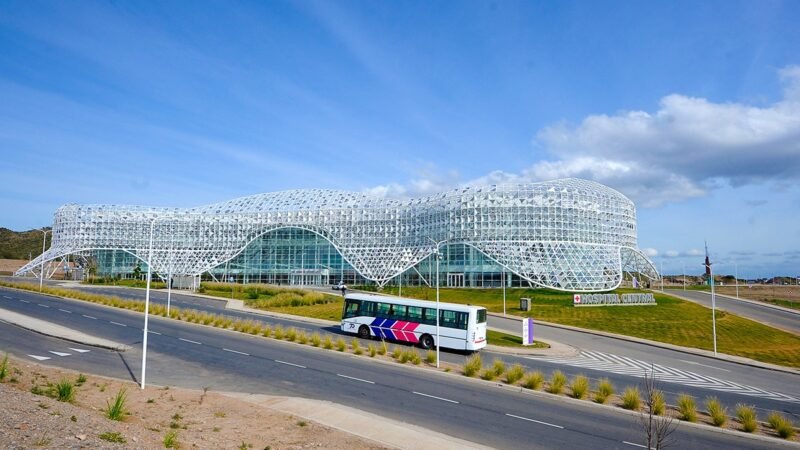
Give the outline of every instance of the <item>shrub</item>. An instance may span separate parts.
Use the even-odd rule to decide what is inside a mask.
[[[495,379],[496,378],[496,374],[493,368],[491,367],[487,367],[489,368],[484,368],[480,373],[480,378],[484,380],[490,381]]]
[[[395,346],[392,351],[391,357],[397,360],[398,360],[402,357],[403,353],[402,349],[397,346]]]
[[[87,380],[86,376],[85,375],[81,373],[76,380],[76,386],[80,386],[86,382]]]
[[[272,327],[268,324],[264,324],[264,326],[262,328],[262,333],[261,331],[262,336],[267,337],[269,337],[268,338],[272,336],[273,331]]]
[[[370,343],[367,348],[369,356],[374,358],[377,353],[377,349],[374,344]]]
[[[695,402],[694,397],[684,393],[682,393],[677,397],[678,411],[678,418],[681,420],[691,422],[697,422],[697,414]]]
[[[315,332],[311,337],[311,345],[315,347],[319,347],[321,343],[321,338],[319,333]]]
[[[297,330],[292,327],[287,329],[285,339],[292,342],[296,341],[297,337]]]
[[[8,374],[8,354],[7,351],[1,363],[0,361],[0,382],[4,381]]]
[[[712,422],[715,426],[720,427],[726,423],[727,419],[727,410],[720,402],[716,397],[708,397],[705,403],[706,409],[708,413],[712,420]]]
[[[387,344],[383,341],[382,341],[380,346],[378,347],[377,352],[380,355],[384,355],[387,353],[388,349],[388,348]]]
[[[565,374],[559,370],[552,371],[552,373],[550,382],[546,391],[552,394],[561,394],[563,391],[563,389],[567,382],[567,378]]]
[[[793,425],[791,421],[780,414],[776,412],[772,412],[768,417],[768,423],[772,429],[776,431],[779,436],[784,439],[790,439],[794,436],[795,432]]]
[[[428,350],[426,353],[425,361],[429,364],[434,365],[432,364],[436,364],[436,360],[437,360],[436,356],[436,352],[432,350]]]
[[[498,377],[502,376],[505,372],[505,364],[503,360],[497,358],[493,360],[493,366],[492,366],[495,376]]]
[[[333,342],[330,336],[326,335],[324,339],[322,344],[324,348],[329,350],[333,348]]]
[[[346,343],[343,338],[339,337],[336,342],[336,347],[337,351],[342,352],[344,352],[347,346]]]
[[[512,366],[506,373],[506,382],[509,384],[514,384],[521,379],[524,375],[524,369],[521,365],[517,363]]]
[[[169,432],[164,436],[163,443],[165,448],[178,448],[178,440],[177,442],[178,432],[174,430]]]
[[[614,391],[613,385],[608,378],[603,378],[599,380],[597,387],[597,391],[594,396],[594,402],[601,404],[605,404],[610,396],[613,395]]]
[[[357,338],[353,338],[351,342],[351,346],[352,350],[355,355],[359,355],[363,354],[363,351]]]
[[[571,393],[571,397],[578,399],[582,399],[586,397],[589,389],[589,381],[586,376],[581,374],[574,377],[570,386]]]
[[[126,439],[118,432],[106,432],[99,435],[98,437],[109,442],[118,443],[126,443]]]
[[[116,395],[113,403],[107,401],[107,407],[105,411],[105,414],[107,418],[118,421],[122,419],[126,413],[125,405],[127,400],[127,394],[125,388],[121,388]]]
[[[651,404],[652,414],[660,416],[665,414],[666,408],[666,403],[664,395],[662,391],[656,389],[651,392]]]
[[[73,402],[75,394],[75,390],[73,384],[69,380],[63,379],[55,385],[55,397],[58,401],[65,402]]]
[[[403,363],[403,364],[411,360],[411,352],[408,350],[402,350],[399,357],[398,362]]]
[[[474,353],[468,357],[464,366],[464,375],[469,377],[473,377],[481,371],[482,367],[482,363],[480,355],[478,353]]]
[[[416,349],[413,349],[409,351],[409,360],[412,364],[417,365],[421,364],[422,360],[422,359],[419,353]]]
[[[641,399],[640,392],[638,387],[627,387],[623,393],[622,398],[622,407],[625,409],[637,411],[641,408]]]
[[[751,433],[757,430],[758,426],[758,422],[756,413],[754,407],[741,404],[738,404],[736,408],[736,415],[742,426],[743,431]]]
[[[297,334],[297,342],[304,345],[308,343],[309,338],[307,334],[304,330],[299,330]]]
[[[536,370],[525,375],[522,382],[522,386],[528,389],[536,390],[540,389],[544,382],[544,374],[540,371]]]

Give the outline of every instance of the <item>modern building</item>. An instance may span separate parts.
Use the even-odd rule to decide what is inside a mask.
[[[468,187],[414,199],[381,199],[364,193],[311,189],[261,194],[192,209],[105,205],[65,205],[56,211],[51,248],[18,271],[18,275],[38,271],[44,262],[71,257],[98,275],[130,275],[135,270],[145,272],[148,262],[162,279],[177,276],[241,282],[297,285],[372,284],[433,285],[436,281],[436,259],[439,254],[439,277],[441,286],[462,287],[536,286],[587,293],[619,287],[625,272],[652,279],[660,277],[651,261],[637,248],[636,206],[619,192],[594,182],[572,178],[547,182]]]

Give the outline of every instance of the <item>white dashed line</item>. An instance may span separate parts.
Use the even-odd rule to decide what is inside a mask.
[[[506,413],[506,417],[507,416],[519,419],[536,423],[556,428],[563,429],[564,427],[562,426],[529,418]]]
[[[179,340],[190,343],[196,344],[198,345],[202,345],[201,342],[191,340],[182,338],[179,338]]]
[[[59,307],[59,311],[66,313],[72,314],[71,313],[71,311],[63,309],[60,309]]]
[[[112,321],[109,321],[110,323],[118,326],[127,327],[127,325],[120,323]]]
[[[622,441],[623,444],[625,444],[642,448],[647,448],[647,446],[640,444],[630,442],[626,441]]]
[[[725,369],[700,363],[692,361],[684,360],[678,360],[685,363],[709,368],[726,372],[732,372],[729,370]]]
[[[20,299],[21,302],[26,303],[30,303],[30,302],[26,300]]]
[[[250,354],[243,352],[229,349],[225,348],[223,348],[223,350],[229,352],[239,354],[246,356],[250,356]]]
[[[86,315],[82,315],[83,317],[88,318],[93,320],[97,320],[97,318],[92,316]]]
[[[456,404],[459,404],[460,402],[453,400],[448,399],[432,395],[414,391],[412,391],[412,393],[418,395],[439,400]]]
[[[340,374],[337,374],[337,376],[353,380],[370,384],[375,384],[375,382],[358,378]]]
[[[301,365],[292,363],[279,360],[273,360],[277,363],[296,367],[304,369],[308,367]]]
[[[14,298],[7,296],[2,296],[5,298],[10,300]]]
[[[49,308],[50,306],[43,304],[39,304],[37,305],[45,308]]]
[[[61,357],[67,356],[71,356],[71,354],[70,353],[51,351],[49,351],[49,353],[54,354]]]
[[[161,335],[161,333],[149,330],[148,329],[148,333],[159,335]]]

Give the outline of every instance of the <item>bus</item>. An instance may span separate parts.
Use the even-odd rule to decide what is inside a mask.
[[[439,325],[440,342],[435,342],[436,330],[436,302],[379,295],[352,293],[346,295],[343,310],[341,328],[343,332],[355,334],[364,339],[374,337],[412,343],[426,349],[430,349],[440,344],[441,348],[470,351],[476,351],[486,346],[487,318],[487,311],[484,307],[447,303],[439,303],[440,316]]]

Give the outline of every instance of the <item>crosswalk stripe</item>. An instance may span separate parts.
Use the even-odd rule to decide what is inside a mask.
[[[90,350],[85,349],[69,348],[69,349],[79,353],[83,353],[90,352]]]
[[[71,356],[71,354],[69,353],[53,351],[49,351],[49,353],[51,353],[61,357],[67,356]]]
[[[695,387],[750,396],[754,396],[793,403],[800,403],[800,398],[777,392],[771,392],[755,387],[675,368],[650,363],[632,358],[595,351],[581,351],[577,356],[561,357],[529,357],[529,359],[538,360],[624,375],[644,377],[645,373],[653,372],[657,380]]]
[[[29,354],[28,356],[40,361],[52,359],[49,357],[41,356]]]

